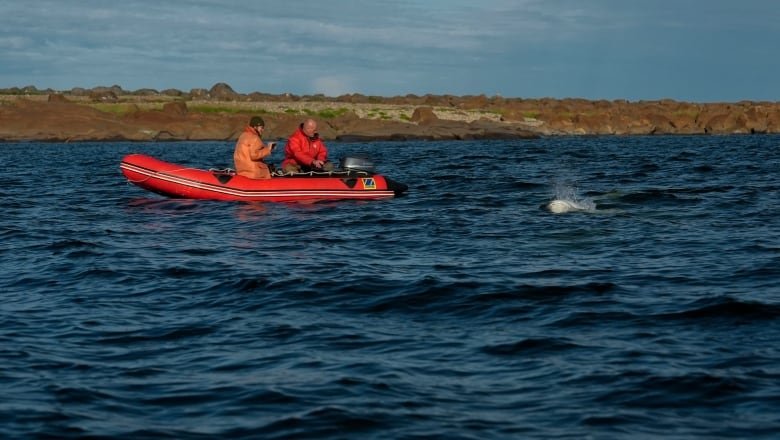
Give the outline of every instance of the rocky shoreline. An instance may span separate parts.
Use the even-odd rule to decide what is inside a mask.
[[[320,121],[320,133],[326,140],[432,140],[529,138],[560,135],[641,135],[680,134],[687,135],[780,133],[780,103],[747,101],[732,103],[690,103],[671,100],[646,101],[563,99],[530,99],[476,96],[427,95],[423,96],[381,97],[352,94],[335,97],[235,93],[227,84],[219,83],[208,89],[194,89],[184,92],[172,89],[161,91],[148,89],[126,91],[117,86],[65,91],[39,90],[34,87],[0,89],[0,141],[37,141],[58,142],[124,140],[129,141],[232,140],[236,138],[251,115],[260,114],[266,120],[268,138],[286,138],[304,118],[312,117]]]

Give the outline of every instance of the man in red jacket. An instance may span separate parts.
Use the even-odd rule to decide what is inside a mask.
[[[288,139],[285,151],[285,158],[282,163],[282,170],[286,173],[292,173],[304,171],[332,171],[334,167],[332,163],[327,161],[328,150],[317,132],[317,123],[312,119],[308,119],[303,122],[292,136]]]

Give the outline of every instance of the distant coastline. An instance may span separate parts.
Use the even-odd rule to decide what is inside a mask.
[[[647,101],[564,99],[529,99],[494,96],[411,95],[388,97],[353,94],[338,96],[253,93],[239,94],[225,83],[217,83],[209,89],[193,89],[188,92],[172,89],[160,91],[149,89],[127,91],[118,86],[58,91],[31,86],[0,89],[0,141],[90,141],[123,140],[134,141],[231,140],[237,137],[250,115],[259,114],[265,118],[269,137],[282,138],[291,133],[302,119],[312,117],[320,121],[320,133],[327,140],[413,140],[527,138],[562,135],[644,135],[683,134],[687,135],[780,133],[780,102],[693,103],[670,100]]]

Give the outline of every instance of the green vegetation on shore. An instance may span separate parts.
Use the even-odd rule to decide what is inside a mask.
[[[270,113],[263,109],[247,109],[239,107],[226,105],[198,104],[188,104],[187,107],[188,111],[197,113],[216,114],[241,114],[254,113],[263,114]]]
[[[325,109],[317,111],[306,109],[301,110],[308,116],[327,119],[331,119],[336,117],[341,116],[349,112],[349,109],[342,107],[332,109]]]

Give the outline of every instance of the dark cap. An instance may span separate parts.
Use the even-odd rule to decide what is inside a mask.
[[[249,125],[252,127],[261,126],[265,126],[265,122],[264,121],[261,117],[257,116],[253,116],[250,121]]]

